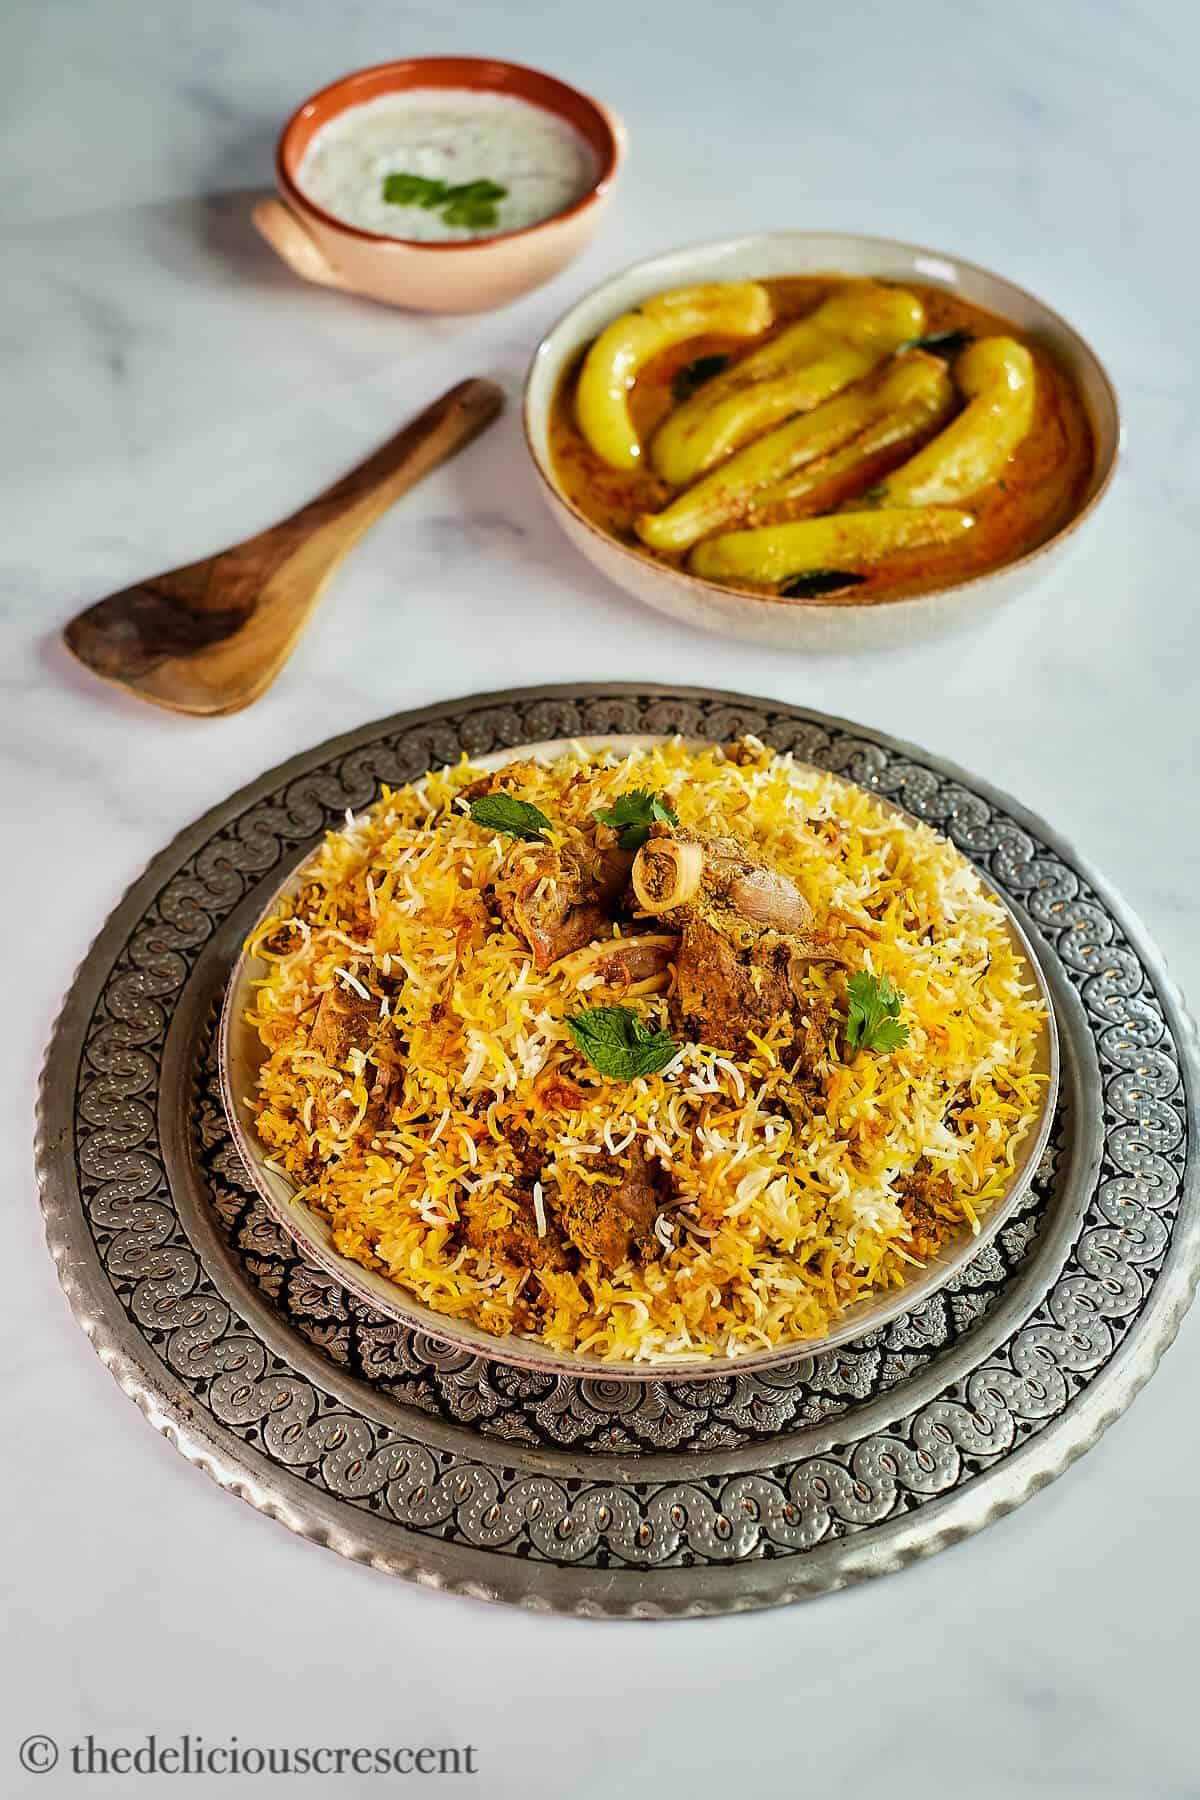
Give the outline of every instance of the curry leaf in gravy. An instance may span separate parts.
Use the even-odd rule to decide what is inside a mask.
[[[910,339],[900,344],[895,354],[899,355],[911,351],[922,351],[947,359],[953,358],[974,341],[974,334],[967,330],[959,328]]]
[[[790,598],[802,598],[813,597],[862,584],[867,578],[858,573],[828,569],[817,569],[804,572],[795,576],[781,587],[780,592],[782,596]]]
[[[673,398],[679,403],[686,401],[697,389],[725,370],[729,362],[729,356],[722,354],[712,354],[695,359],[679,369],[673,378],[672,385]]]
[[[631,1081],[661,1071],[674,1057],[678,1048],[668,1032],[650,1030],[638,1013],[629,1007],[609,1006],[589,1009],[568,1017],[565,1021],[577,1047],[599,1073],[611,1079]]]

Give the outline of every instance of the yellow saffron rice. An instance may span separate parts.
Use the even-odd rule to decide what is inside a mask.
[[[340,1253],[388,1276],[438,1313],[619,1362],[736,1355],[824,1335],[848,1305],[903,1282],[949,1237],[974,1226],[1009,1182],[1017,1149],[1040,1109],[1038,1050],[1046,1022],[996,902],[965,858],[930,828],[901,819],[870,794],[838,778],[757,748],[745,761],[672,742],[634,753],[573,751],[542,767],[519,791],[559,827],[582,826],[634,786],[667,793],[684,827],[744,838],[766,862],[790,876],[853,951],[853,966],[889,978],[902,997],[908,1041],[891,1055],[844,1052],[847,969],[815,963],[807,974],[813,1018],[830,1018],[824,1056],[805,1086],[795,1073],[794,1022],[777,1018],[737,1057],[679,1038],[681,1051],[661,1073],[628,1082],[602,1078],[574,1045],[564,1018],[595,1002],[558,965],[538,974],[526,945],[500,924],[488,890],[512,844],[473,822],[458,795],[480,773],[465,762],[393,792],[324,841],[295,897],[259,926],[248,946],[267,965],[250,1017],[266,1049],[255,1102],[259,1137],[301,1198],[327,1215]],[[595,1180],[596,1156],[617,1159],[635,1143],[664,1171],[668,1195],[650,1246],[612,1271],[574,1254],[571,1268],[517,1269],[465,1238],[462,1208],[468,1199],[501,1229],[531,1202],[513,1140],[531,1132],[545,1152],[536,1205],[541,1229],[564,1173]],[[311,1042],[316,1007],[331,987],[370,1003],[370,1024],[335,1065]],[[668,993],[634,1002],[650,1029],[671,1028]],[[559,1070],[581,1105],[544,1102],[547,1070]]]

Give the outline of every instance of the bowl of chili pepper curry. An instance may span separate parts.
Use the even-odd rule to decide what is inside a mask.
[[[1085,340],[1048,306],[999,276],[943,254],[899,242],[838,234],[776,233],[717,242],[656,257],[613,278],[570,309],[538,346],[527,379],[523,417],[530,452],[551,510],[574,544],[611,579],[659,611],[724,634],[783,647],[838,649],[910,641],[979,620],[1051,569],[1106,492],[1118,459],[1121,431],[1117,398],[1106,371]]]

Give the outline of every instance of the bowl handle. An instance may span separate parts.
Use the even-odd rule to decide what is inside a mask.
[[[252,212],[253,223],[260,235],[292,270],[303,279],[343,290],[347,285],[342,275],[326,259],[321,249],[296,214],[274,196],[261,199],[255,205]]]

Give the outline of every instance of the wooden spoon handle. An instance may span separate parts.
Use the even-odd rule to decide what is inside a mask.
[[[395,501],[440,464],[466,446],[493,421],[503,406],[504,393],[495,382],[473,377],[452,388],[361,463],[274,529],[293,534],[298,526],[306,533],[327,524],[334,518],[361,509],[361,520],[342,522],[346,545]]]
[[[407,490],[482,432],[503,407],[503,391],[492,381],[474,377],[455,386],[347,475],[287,519],[209,558],[153,576],[91,605],[64,629],[65,644],[86,667],[155,703],[196,714],[221,714],[248,704],[267,687],[286,659],[334,567],[376,518]]]

